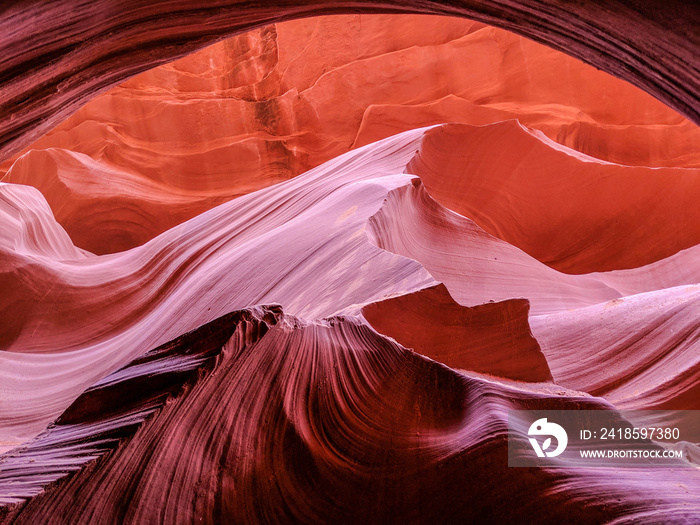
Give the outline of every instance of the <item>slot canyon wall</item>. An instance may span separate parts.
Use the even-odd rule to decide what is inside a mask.
[[[0,7],[0,137],[0,523],[91,523],[470,522],[691,523],[700,520],[700,448],[686,441],[684,468],[573,469],[565,463],[526,469],[508,467],[508,440],[527,443],[527,432],[508,434],[511,410],[700,410],[700,35],[700,9],[691,4],[620,1],[546,2],[373,3],[277,2],[263,5],[218,1],[196,8],[188,2],[9,2]]]

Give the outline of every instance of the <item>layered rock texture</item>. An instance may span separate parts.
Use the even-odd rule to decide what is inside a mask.
[[[11,2],[0,10],[0,49],[7,51],[0,78],[2,150],[0,193],[0,523],[420,523],[451,522],[532,523],[691,523],[700,521],[700,475],[697,443],[683,443],[689,459],[678,469],[508,468],[508,439],[527,443],[527,427],[508,435],[509,410],[700,410],[700,137],[698,112],[697,7],[670,1],[664,9],[618,1],[575,4],[550,1],[536,3],[294,4],[267,5],[115,2],[98,18],[99,4]],[[265,23],[350,9],[425,11],[476,18],[354,14]],[[641,85],[657,98],[570,56],[482,22],[488,21],[528,35]],[[136,76],[110,90],[117,82],[235,32],[234,37]]]
[[[700,168],[700,128],[636,88],[565,55],[499,29],[455,18],[431,17],[347,16],[315,18],[268,26],[225,41],[179,61],[147,72],[95,99],[34,144],[0,165],[0,177],[6,182],[34,185],[44,193],[58,220],[78,246],[100,255],[136,247],[175,225],[229,199],[289,179],[350,150],[410,129],[449,121],[482,125],[514,120],[584,154],[625,166],[592,168],[583,155],[572,156],[533,139],[516,124],[474,131],[474,136],[434,137],[430,150],[411,167],[441,202],[555,268],[574,273],[634,267],[663,258],[700,241],[700,221],[669,222],[651,253],[635,254],[637,242],[623,227],[600,239],[601,223],[616,219],[620,209],[641,204],[621,185],[597,182],[615,172],[616,178],[652,179],[636,191],[654,193],[668,176],[687,180],[673,190],[692,200],[694,193],[685,191],[692,178],[676,168]],[[578,226],[573,239],[551,242],[553,236],[564,237],[564,226],[577,221],[598,191],[613,193],[599,203],[594,224]],[[570,180],[559,190],[542,185],[564,171]],[[668,217],[668,207],[686,206],[671,195],[655,213]],[[659,216],[650,215],[635,231],[645,236]],[[543,204],[548,200],[574,199],[570,210]],[[589,261],[582,245],[600,245]],[[505,207],[521,224],[499,218]],[[502,202],[517,194],[517,209]],[[591,194],[572,197],[582,184]],[[505,184],[512,185],[499,198],[495,189]],[[541,217],[544,209],[562,217]],[[679,237],[667,230],[688,229]]]
[[[422,13],[465,17],[498,26],[528,37],[583,60],[642,88],[700,124],[700,68],[697,63],[700,38],[696,29],[700,23],[700,6],[685,0],[669,0],[662,3],[636,0],[592,0],[588,3],[559,0],[463,0],[456,2],[440,0],[366,2],[362,0],[348,0],[341,3],[324,0],[272,0],[263,4],[252,4],[238,0],[220,0],[194,5],[188,0],[106,0],[88,3],[75,0],[48,3],[43,0],[8,0],[0,8],[1,55],[5,58],[0,68],[0,154],[14,153],[72,113],[88,100],[130,76],[184,55],[224,37],[269,23],[315,15],[366,12]]]

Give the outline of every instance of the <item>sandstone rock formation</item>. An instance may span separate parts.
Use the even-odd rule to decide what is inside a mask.
[[[301,522],[432,521],[497,521],[535,519],[546,524],[565,521],[571,517],[589,523],[619,519],[643,521],[653,515],[693,520],[697,515],[692,508],[678,506],[700,487],[698,475],[691,469],[672,473],[660,468],[644,478],[639,471],[607,470],[605,475],[550,470],[508,469],[502,461],[506,446],[508,408],[523,407],[609,408],[599,400],[560,390],[557,396],[523,382],[519,388],[456,372],[413,353],[348,318],[308,323],[285,314],[277,307],[261,307],[227,315],[146,354],[82,394],[50,429],[5,461],[16,484],[8,485],[7,474],[0,474],[5,501],[33,496],[27,503],[8,507],[3,521],[15,523],[62,520],[88,524],[106,517],[115,522]],[[652,496],[644,488],[654,486]]]
[[[239,0],[217,0],[213,3],[197,6],[186,0],[167,1],[124,0],[78,4],[71,1],[47,4],[41,0],[15,0],[4,3],[0,11],[1,55],[5,58],[0,70],[0,158],[15,153],[71,114],[88,100],[133,75],[189,53],[221,38],[269,23],[315,15],[354,12],[398,12],[462,16],[511,30],[583,60],[636,85],[678,110],[696,123],[700,122],[698,49],[700,42],[696,29],[700,22],[700,7],[684,0],[669,0],[663,3],[628,0],[598,0],[574,4],[560,0],[462,0],[458,4],[438,1],[421,2],[385,1],[380,4],[356,1],[339,4],[322,0],[280,0],[252,6]]]
[[[587,155],[618,164],[646,167],[699,168],[700,129],[642,91],[565,55],[502,30],[458,18],[408,17],[395,24],[391,16],[314,18],[268,26],[237,37],[138,76],[97,98],[35,143],[0,165],[0,177],[7,182],[35,185],[44,193],[58,220],[79,246],[99,255],[130,249],[222,202],[296,176],[353,148],[414,128],[450,121],[482,125],[513,119]],[[475,213],[478,203],[454,203],[443,196],[465,188],[446,185],[436,198],[456,211],[469,215],[492,234],[499,235],[555,268],[574,273],[627,268],[658,260],[698,242],[696,221],[685,217],[685,224],[669,223],[668,229],[689,228],[679,239],[660,231],[641,248],[635,237],[595,239],[600,224],[580,225],[575,233],[578,244],[541,245],[553,233],[543,229],[529,239],[497,223],[492,206]],[[556,163],[562,155],[522,134],[504,139],[497,129],[474,145],[475,159],[463,143],[451,150],[464,156],[449,161],[463,184],[479,184],[458,171],[478,166],[490,177],[480,158],[487,156],[503,174],[513,169],[505,152],[531,150],[531,159],[543,154],[552,156],[551,170],[538,175],[545,179],[562,170],[573,178],[581,162]],[[574,202],[570,211],[544,206],[561,217],[526,219],[532,212],[513,210],[532,230],[577,221],[581,214]],[[646,171],[626,170],[630,178],[651,172],[658,182],[679,172]],[[545,187],[544,199],[562,199],[561,190]],[[517,173],[539,171],[539,159]],[[614,209],[596,215],[599,221],[611,219]],[[609,247],[623,241],[626,253]],[[586,248],[594,254],[579,253],[584,244],[599,243]],[[542,185],[521,175],[514,180]],[[609,183],[614,194],[626,191]],[[641,227],[638,235],[646,235],[650,229]],[[429,180],[422,163],[420,176]],[[657,191],[645,183],[640,190]],[[579,208],[587,195],[579,195]]]
[[[7,58],[0,68],[0,130],[5,161],[0,189],[0,523],[90,523],[471,522],[692,523],[700,520],[698,438],[672,445],[686,454],[669,468],[575,468],[563,458],[539,468],[508,468],[508,443],[524,451],[530,423],[518,418],[517,410],[598,410],[623,423],[626,409],[700,410],[700,216],[700,154],[697,127],[644,93],[584,64],[482,22],[495,21],[629,79],[698,122],[697,7],[672,0],[661,9],[622,0],[463,3],[377,4],[287,3],[249,6],[223,0],[201,8],[190,3],[122,1],[105,4],[9,2],[0,9],[0,48]],[[368,11],[427,11],[472,16],[479,20],[354,15],[262,24],[352,8]],[[127,77],[250,26],[254,30],[105,90]],[[95,99],[36,142],[30,141],[91,99]]]

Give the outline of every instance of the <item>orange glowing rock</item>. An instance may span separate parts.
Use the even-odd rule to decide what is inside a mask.
[[[504,240],[554,268],[569,273],[585,273],[639,267],[659,260],[700,243],[700,208],[695,204],[700,191],[700,168],[654,168],[620,165],[600,160],[561,146],[540,133],[524,127],[515,120],[477,127],[458,125],[435,128],[427,132],[420,151],[406,168],[408,172],[420,176],[432,196],[451,209],[472,219],[489,233]]]
[[[528,323],[529,303],[523,299],[513,299],[496,303],[489,303],[470,308],[463,307],[454,301],[443,284],[413,293],[367,305],[362,310],[363,317],[378,331],[393,338],[402,345],[456,369],[464,369],[522,381],[543,382],[552,380],[546,360],[530,331]]]
[[[36,178],[61,223],[81,248],[100,254],[131,248],[215,204],[291,178],[351,149],[409,129],[444,122],[461,122],[480,125],[516,118],[554,140],[595,157],[625,165],[700,167],[700,129],[640,90],[565,55],[499,29],[457,18],[405,16],[398,27],[390,16],[343,16],[305,19],[264,27],[222,42],[183,59],[142,74],[100,96],[21,153],[0,166],[3,181],[25,183]],[[80,171],[96,193],[124,202],[126,208],[153,219],[136,223],[127,215],[113,214],[111,227],[97,214],[90,228],[79,228],[75,220],[90,222],[89,201],[96,205],[99,199],[57,190]],[[49,153],[56,168],[44,170],[46,155],[27,155],[9,171],[19,155],[55,148],[89,156],[77,162],[91,167],[77,169],[69,154],[56,161],[57,153]],[[114,183],[105,174],[117,167],[137,186],[149,189],[150,198]],[[576,272],[624,267],[629,261],[609,261],[601,266],[566,264],[556,267]],[[541,253],[524,244],[523,248],[553,265],[566,253]],[[669,248],[660,248],[651,260],[670,254]],[[106,188],[97,189],[103,179]]]

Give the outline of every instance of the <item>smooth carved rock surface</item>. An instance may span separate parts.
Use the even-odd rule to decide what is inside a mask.
[[[15,153],[69,116],[90,99],[133,75],[187,54],[225,37],[274,22],[323,14],[390,12],[436,14],[470,18],[516,32],[594,65],[645,90],[698,123],[700,119],[700,66],[697,60],[700,48],[700,5],[684,0],[668,0],[662,3],[633,0],[594,0],[577,3],[560,0],[462,0],[458,3],[443,1],[385,1],[380,3],[353,0],[340,4],[323,0],[277,0],[254,5],[238,0],[217,0],[200,6],[187,1],[115,0],[87,3],[76,0],[46,4],[43,0],[11,0],[0,6],[0,56],[4,57],[0,70],[0,159]]]
[[[68,407],[75,397],[114,368],[124,365],[149,349],[245,305],[276,302],[295,315],[310,319],[366,313],[377,329],[431,357],[453,366],[513,379],[546,380],[550,377],[541,356],[553,352],[565,357],[573,341],[547,324],[560,315],[563,327],[572,318],[581,321],[581,330],[589,336],[606,325],[605,333],[626,335],[630,329],[612,317],[587,313],[591,307],[613,312],[625,310],[606,308],[612,301],[661,288],[675,300],[658,303],[656,313],[677,323],[673,310],[700,274],[696,247],[640,269],[575,276],[560,273],[478,227],[474,222],[451,211],[432,199],[418,177],[402,173],[427,143],[426,137],[440,127],[411,131],[348,153],[296,178],[221,205],[166,232],[145,245],[120,254],[97,256],[78,250],[55,221],[37,190],[12,184],[2,185],[5,219],[16,226],[3,243],[4,280],[14,286],[3,298],[3,341],[6,351],[1,354],[3,442],[16,444],[31,438]],[[658,352],[679,354],[656,373],[632,374],[622,356],[619,369],[609,368],[594,378],[616,388],[599,391],[619,397],[625,384],[642,381],[655,397],[650,406],[670,406],[695,384],[696,369],[683,358],[684,352],[697,353],[697,339],[679,334],[683,345],[669,341]],[[449,310],[457,316],[460,336],[471,341],[458,358],[436,340],[381,322],[386,297],[409,302],[393,315],[393,323],[424,323],[425,328],[447,335],[435,322],[449,323]],[[591,376],[591,365],[584,360],[549,357],[553,377],[573,387],[602,388],[575,378]],[[519,356],[518,363],[501,364],[478,357],[479,339],[485,336],[483,322],[502,340],[504,355]],[[440,294],[446,312],[439,320],[421,319],[414,306],[440,282],[446,287]],[[496,305],[477,305],[514,298],[526,298],[531,308],[507,313]],[[36,212],[30,215],[18,209],[20,200],[29,206],[34,198]],[[534,327],[535,342],[523,323],[527,320]],[[616,369],[620,379],[603,379]],[[459,307],[477,307],[475,316]]]
[[[352,149],[416,127],[448,122],[482,125],[513,119],[545,133],[549,138],[594,157],[618,164],[651,167],[700,167],[700,129],[642,91],[563,54],[499,29],[456,18],[407,16],[397,25],[390,16],[335,16],[287,22],[258,29],[143,74],[96,98],[45,136],[0,166],[2,181],[38,186],[76,245],[99,255],[136,247],[177,224],[227,200],[296,176]],[[481,203],[449,203],[441,197],[457,189],[462,195],[462,187],[445,187],[437,198],[457,211],[473,217],[482,226],[558,269],[575,273],[633,267],[662,258],[698,242],[696,220],[685,217],[686,238],[658,237],[642,256],[633,256],[637,238],[625,238],[627,255],[609,247],[621,239],[600,239],[601,248],[588,258],[579,252],[598,234],[576,230],[577,245],[548,245],[551,231],[542,231],[528,239],[501,226],[489,215],[496,203],[474,215]],[[520,170],[548,179],[560,172],[576,178],[580,162],[554,164],[557,153],[524,138],[505,141],[498,130],[472,148],[479,153],[453,171],[478,167],[486,178],[490,158],[501,174],[514,169],[504,160],[540,147],[529,156],[551,155],[551,171],[541,170],[537,160]],[[552,229],[582,215],[574,208],[551,220]],[[520,208],[518,215],[530,229],[546,227],[540,217],[527,218]],[[627,170],[630,177],[644,177],[650,171]],[[679,173],[653,173],[658,182]],[[561,195],[554,190],[540,197],[561,200]],[[468,154],[463,143],[449,153]],[[609,220],[610,211],[596,215],[599,221]],[[611,190],[624,193],[624,185]],[[524,175],[516,179],[531,183]],[[577,201],[583,207],[583,193]]]
[[[537,342],[532,336],[528,322],[529,303],[524,299],[513,299],[496,303],[489,303],[470,308],[464,307],[455,302],[443,284],[416,292],[370,304],[362,308],[362,315],[377,331],[393,338],[402,345],[456,369],[463,369],[521,381],[544,382],[552,380],[551,372]]]
[[[700,208],[694,204],[700,190],[700,169],[683,167],[666,168],[622,165],[604,161],[558,145],[546,137],[513,120],[478,127],[470,126],[440,127],[427,133],[420,152],[407,167],[407,171],[421,177],[432,196],[450,209],[471,218],[488,232],[522,249],[537,259],[561,271],[576,273],[634,268],[659,260],[700,243]]]
[[[675,469],[575,469],[559,458],[553,468],[507,468],[508,438],[527,448],[529,423],[517,422],[509,437],[509,409],[608,410],[620,422],[622,409],[700,410],[700,264],[698,128],[639,90],[547,48],[494,28],[454,18],[327,17],[264,25],[319,12],[397,9],[390,4],[241,4],[221,0],[199,8],[190,3],[121,1],[109,4],[9,2],[0,7],[0,84],[2,151],[8,155],[0,188],[0,523],[272,523],[289,522],[688,523],[700,522],[699,444],[680,442],[687,458]],[[624,77],[697,120],[697,7],[672,0],[664,4],[594,0],[584,3],[547,1],[401,4],[400,9],[463,14],[513,28]],[[143,70],[254,25],[255,30],[133,78],[100,96],[106,89]],[[94,97],[93,101],[33,145],[29,142]]]

